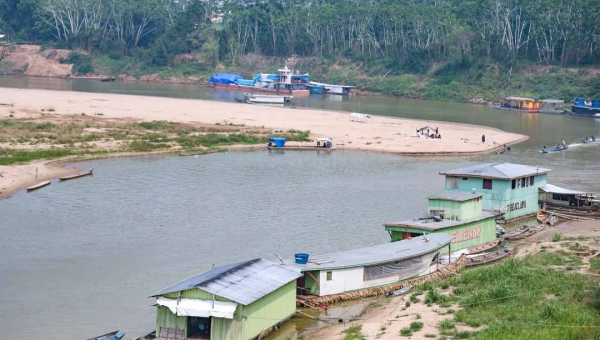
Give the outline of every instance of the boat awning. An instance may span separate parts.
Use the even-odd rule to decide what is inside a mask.
[[[549,184],[545,184],[545,185],[539,188],[539,190],[543,191],[543,192],[556,194],[573,195],[582,195],[587,194],[584,192],[576,191],[563,188],[553,185]]]
[[[233,319],[236,308],[238,304],[234,302],[208,301],[206,300],[188,299],[183,298],[178,301],[177,299],[170,299],[162,297],[157,297],[157,305],[169,308],[171,312],[180,316],[190,316],[207,318],[212,316],[220,318]]]
[[[542,101],[543,103],[554,104],[564,104],[564,100],[552,99],[543,99]]]

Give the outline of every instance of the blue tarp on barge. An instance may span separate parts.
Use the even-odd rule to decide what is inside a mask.
[[[237,80],[242,79],[244,79],[240,76],[235,74],[221,73],[216,74],[218,75],[212,76],[211,76],[209,81],[210,83],[223,84],[227,85],[230,84],[236,83]]]

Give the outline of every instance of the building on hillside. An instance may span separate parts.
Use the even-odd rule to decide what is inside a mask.
[[[180,339],[241,340],[255,339],[267,333],[275,327],[279,326],[296,312],[296,280],[301,274],[260,258],[248,261],[217,267],[157,292],[150,296],[156,298],[157,313],[156,318],[156,334],[157,338]]]
[[[496,219],[503,214],[499,212],[483,210],[483,194],[454,192],[450,192],[429,197],[427,218],[423,218],[383,224],[390,235],[392,242],[409,239],[432,233],[442,233],[451,235],[451,252],[491,242],[496,239]]]
[[[301,295],[317,297],[354,292],[395,284],[407,280],[427,275],[437,271],[439,254],[443,252],[448,256],[450,251],[449,246],[452,237],[444,234],[436,234],[393,243],[387,243],[374,246],[321,255],[311,255],[306,263],[298,263],[294,261],[284,262],[285,266],[302,273],[297,282],[298,289]]]
[[[445,176],[445,188],[447,192],[460,192],[469,193],[475,191],[483,194],[483,209],[504,212],[504,218],[508,221],[532,216],[538,211],[538,196],[539,188],[546,185],[547,174],[551,169],[508,163],[487,163],[450,171],[441,172],[440,174]]]

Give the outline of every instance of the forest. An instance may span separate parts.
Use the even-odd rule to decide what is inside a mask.
[[[328,79],[356,81],[362,77],[395,77],[393,82],[414,84],[413,75],[420,79],[432,71],[446,83],[462,78],[468,80],[489,75],[509,76],[528,67],[548,67],[550,73],[561,68],[592,68],[600,62],[600,0],[427,0],[264,0],[260,1],[230,0],[0,0],[0,34],[6,34],[11,41],[33,43],[90,52],[94,56],[106,56],[105,60],[125,59],[152,68],[171,67],[179,55],[196,54],[201,62],[187,73],[211,72],[218,64],[235,70],[247,55],[284,58],[294,57],[320,61],[321,67],[312,71]],[[375,91],[411,96],[389,88],[380,89],[372,83]],[[335,76],[329,71],[333,64],[342,66]]]

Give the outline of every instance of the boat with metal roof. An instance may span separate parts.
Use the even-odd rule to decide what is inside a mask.
[[[533,113],[540,112],[542,101],[537,98],[531,98],[512,96],[504,96],[499,98],[501,102],[496,104],[491,108],[498,110],[516,111]]]
[[[358,291],[384,286],[427,275],[436,272],[439,264],[437,260],[440,252],[450,253],[449,247],[453,236],[442,233],[437,233],[415,237],[411,239],[345,251],[320,255],[310,255],[305,263],[299,263],[294,260],[282,261],[285,267],[304,274],[298,279],[297,284],[301,295],[325,296]]]

